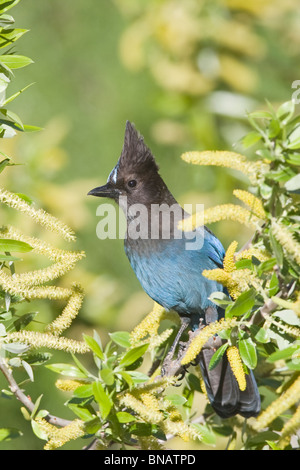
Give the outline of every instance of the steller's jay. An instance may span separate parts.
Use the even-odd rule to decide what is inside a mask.
[[[203,270],[223,267],[224,249],[221,243],[208,228],[196,229],[197,240],[200,245],[187,250],[187,238],[176,236],[176,223],[173,219],[168,227],[169,234],[164,233],[163,214],[171,207],[179,212],[181,220],[187,215],[174,198],[159,174],[158,167],[150,150],[131,123],[127,120],[123,147],[120,158],[111,172],[105,185],[91,190],[88,195],[112,198],[124,209],[127,220],[127,232],[124,244],[126,254],[137,277],[146,293],[156,302],[168,310],[174,310],[179,314],[182,324],[171,350],[171,357],[184,330],[188,327],[190,331],[197,330],[202,321],[202,326],[221,318],[225,312],[209,300],[210,294],[217,291],[226,292],[222,285],[201,275]],[[209,370],[209,362],[216,349],[222,344],[220,337],[216,336],[207,342],[199,355],[199,363],[211,405],[220,417],[225,418],[239,414],[247,418],[258,414],[260,410],[260,398],[256,382],[252,371],[246,375],[247,387],[241,392],[225,354],[215,368]],[[137,228],[137,224],[144,236],[138,236],[131,227]],[[161,213],[153,215],[152,207],[161,207]],[[132,210],[138,203],[139,217]],[[141,218],[142,208],[147,208]],[[154,226],[156,234],[151,231]]]

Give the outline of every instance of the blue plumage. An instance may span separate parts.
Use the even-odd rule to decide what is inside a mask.
[[[215,305],[207,298],[215,291],[224,291],[223,285],[202,276],[202,271],[221,267],[223,262],[224,250],[218,239],[205,229],[203,246],[197,250],[186,250],[186,238],[166,240],[138,240],[139,249],[135,248],[138,242],[125,240],[125,250],[134,271],[143,288],[150,297],[168,310],[172,309],[184,316],[198,316],[198,324],[200,315],[204,318],[205,309],[210,306],[215,309]]]
[[[168,237],[164,231],[163,214],[155,217],[151,211],[154,206],[164,207],[162,211],[172,208],[179,214],[179,220],[187,216],[168,189],[158,172],[158,167],[151,152],[133,126],[127,121],[124,143],[121,155],[117,164],[110,174],[106,185],[91,190],[89,194],[101,197],[113,198],[124,210],[127,218],[127,237],[125,241],[125,251],[136,275],[146,293],[156,302],[169,310],[174,309],[182,318],[182,325],[168,355],[172,359],[183,330],[188,327],[191,332],[204,325],[217,320],[224,315],[224,311],[211,302],[209,298],[212,293],[217,291],[226,292],[222,285],[203,276],[202,271],[223,267],[224,249],[220,241],[205,227],[196,231],[198,244],[189,249],[186,245],[191,242],[190,233],[178,239],[177,225],[174,219],[170,224]],[[240,390],[225,355],[215,368],[211,370],[209,364],[214,352],[223,343],[219,337],[214,337],[205,344],[198,359],[211,405],[221,417],[226,418],[239,413],[245,417],[256,416],[260,410],[260,398],[252,370],[246,377],[247,386],[245,391]],[[142,229],[143,236],[132,232],[132,226]],[[135,210],[137,203],[141,213],[145,212],[143,217],[139,218]],[[151,231],[154,226],[157,236]]]

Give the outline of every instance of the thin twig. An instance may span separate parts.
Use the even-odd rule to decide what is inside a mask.
[[[27,408],[29,412],[33,412],[35,408],[35,404],[29,396],[25,395],[18,385],[13,376],[11,372],[1,357],[0,359],[0,369],[3,374],[8,382],[9,383],[9,387],[11,391],[22,404]],[[49,423],[63,427],[71,423],[73,421],[68,420],[49,414],[44,417]]]

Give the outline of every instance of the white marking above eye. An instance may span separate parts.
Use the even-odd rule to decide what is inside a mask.
[[[111,183],[112,181],[115,185],[117,181],[117,175],[118,165],[116,165],[113,169],[109,175],[107,182],[111,181]]]

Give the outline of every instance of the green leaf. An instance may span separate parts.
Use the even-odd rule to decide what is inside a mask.
[[[298,127],[295,127],[288,137],[288,143],[287,148],[292,149],[296,149],[300,148],[300,125],[296,126]]]
[[[294,113],[295,109],[295,105],[294,101],[287,101],[289,102],[284,102],[278,109],[276,113],[276,116],[285,124],[291,119]]]
[[[117,418],[120,423],[130,423],[128,422],[136,421],[136,417],[135,417],[129,413],[125,412],[117,412],[116,414]]]
[[[69,377],[78,378],[86,378],[86,375],[75,366],[69,364],[61,363],[57,363],[55,364],[51,364],[44,366],[47,368],[52,371]]]
[[[20,261],[21,259],[22,258],[15,257],[13,256],[0,254],[0,261],[8,262],[9,261]]]
[[[300,173],[299,173],[286,182],[284,186],[285,186],[286,190],[290,192],[297,192],[297,194],[300,190]]]
[[[10,165],[10,159],[8,158],[5,159],[0,162],[0,173],[4,170],[6,166]]]
[[[300,165],[300,154],[298,153],[294,153],[292,154],[288,154],[287,158],[287,162],[293,165],[297,165],[296,166]]]
[[[261,343],[268,343],[270,339],[269,336],[268,330],[261,328],[256,325],[251,325],[250,330],[255,340]]]
[[[83,334],[84,341],[86,342],[86,343],[97,357],[98,357],[102,360],[106,359],[105,358],[104,354],[98,342],[92,337],[85,334]]]
[[[248,367],[251,369],[255,368],[257,364],[257,360],[256,347],[251,338],[246,338],[248,339],[243,339],[239,341],[239,350],[241,357],[243,361],[246,365]]]
[[[43,130],[44,129],[38,126],[30,125],[24,125],[23,128],[24,131],[27,132],[35,132]]]
[[[114,374],[111,369],[107,368],[104,368],[100,370],[100,376],[104,383],[109,386],[112,385],[113,385],[114,381],[115,381]]]
[[[111,399],[105,391],[103,387],[99,381],[95,381],[93,384],[93,392],[95,399],[97,402],[99,406],[99,410],[102,417],[104,420],[108,415],[113,405],[113,403]]]
[[[271,362],[271,363],[275,362],[279,360],[284,360],[293,358],[294,354],[296,356],[300,353],[300,348],[299,344],[295,344],[293,345],[288,347],[284,349],[276,351],[270,355],[267,359],[267,362]]]
[[[4,65],[10,69],[16,69],[24,67],[33,63],[32,59],[29,58],[21,55],[14,55],[10,54],[8,55],[1,55],[0,58],[0,64]]]
[[[217,349],[213,355],[210,361],[209,366],[209,370],[213,370],[214,366],[215,368],[222,358],[228,346],[228,343],[225,343]]]
[[[25,370],[26,371],[29,378],[32,383],[34,380],[33,372],[32,368],[26,361],[22,360],[22,365]]]
[[[260,444],[264,444],[267,440],[273,440],[277,441],[280,437],[279,434],[276,433],[272,431],[265,431],[257,433],[254,436],[250,437],[250,438],[247,442],[247,447],[252,447],[256,446]]]
[[[249,259],[243,259],[235,262],[236,269],[253,269],[253,265],[251,260]]]
[[[230,309],[226,310],[226,316],[230,318],[236,316],[240,316],[245,314],[251,310],[255,303],[255,301],[256,291],[252,288],[247,291],[242,293],[236,300]]]
[[[249,113],[248,116],[249,117],[253,119],[272,119],[273,115],[268,111],[256,111]]]
[[[125,372],[131,377],[132,380],[134,385],[141,383],[147,382],[149,380],[149,376],[141,372],[133,370],[129,370]]]
[[[217,305],[222,307],[224,308],[228,306],[230,304],[232,304],[232,301],[225,293],[217,291],[218,292],[214,292],[209,296],[209,300],[210,300]]]
[[[277,261],[277,263],[281,268],[283,264],[283,251],[281,246],[277,241],[273,234],[272,229],[271,227],[269,230],[269,237],[271,245]]]
[[[277,444],[273,441],[269,440],[266,440],[266,442],[270,447],[273,450],[281,450],[281,447],[277,446],[279,445]]]
[[[89,434],[94,434],[101,428],[102,424],[100,419],[98,418],[100,417],[93,417],[93,418],[86,421],[84,425],[85,429],[85,432]]]
[[[51,359],[52,355],[51,353],[45,352],[35,352],[29,354],[25,357],[27,362],[32,365],[39,365],[43,364],[49,360]]]
[[[192,423],[192,425],[191,426],[197,430],[202,436],[201,442],[207,445],[211,445],[215,446],[216,444],[216,436],[214,432],[206,425],[201,424],[197,423]]]
[[[300,326],[300,319],[298,315],[292,310],[288,309],[284,309],[284,310],[273,312],[275,313],[271,316],[274,316],[281,319],[281,320],[290,325],[293,325]]]
[[[18,126],[20,126],[23,131],[24,129],[24,128],[23,124],[21,120],[17,114],[9,110],[3,108],[1,109],[0,110],[1,114],[2,114],[6,117],[10,119],[12,122]]]
[[[14,322],[14,326],[17,332],[18,331],[19,331],[27,326],[36,316],[38,312],[31,312],[33,313],[28,313],[23,315],[16,320]]]
[[[9,29],[5,28],[1,28],[0,31],[0,48],[6,47],[7,46],[18,40],[21,36],[27,32],[29,31],[25,29],[13,28]]]
[[[268,131],[269,138],[273,138],[277,136],[280,132],[280,130],[281,130],[279,121],[276,119],[272,119],[270,122],[269,126]]]
[[[134,382],[130,374],[128,373],[132,371],[128,371],[128,372],[123,371],[119,371],[117,374],[118,377],[119,375],[122,379],[126,380],[125,381],[128,385],[130,389],[134,386]]]
[[[15,428],[0,428],[0,441],[8,441],[15,438],[19,437],[23,435],[21,431]]]
[[[74,397],[83,398],[87,398],[93,396],[93,385],[92,383],[88,383],[90,384],[80,385],[74,390],[73,395]]]
[[[276,264],[276,258],[271,258],[261,263],[258,268],[258,274],[260,275],[264,272],[266,272],[271,271]]]
[[[20,0],[0,0],[0,12],[4,12],[3,13],[13,7],[18,4]]]
[[[13,342],[15,343],[2,344],[2,348],[9,352],[13,353],[14,354],[21,354],[27,351],[30,347],[30,346],[23,343],[17,342]]]
[[[130,340],[130,333],[125,331],[118,331],[116,332],[110,333],[109,335],[114,342],[120,346],[126,348],[130,348],[131,345]]]
[[[32,410],[31,415],[31,419],[34,419],[38,411],[39,405],[40,407],[41,400],[43,396],[42,393],[37,399],[35,403],[34,409]]]
[[[20,241],[16,240],[4,239],[0,239],[0,252],[28,252],[32,250],[33,248],[27,243]]]
[[[42,429],[41,428],[37,421],[33,420],[31,420],[31,423],[32,429],[34,433],[39,439],[44,440],[48,440],[48,436],[46,432]]]
[[[119,364],[121,366],[127,367],[134,363],[136,361],[141,357],[142,357],[147,350],[149,345],[148,344],[144,344],[131,349],[127,352],[125,354],[121,360]]]
[[[78,368],[82,373],[85,378],[89,377],[90,375],[89,371],[84,367],[84,366],[74,354],[71,354],[73,360]]]
[[[275,271],[272,275],[270,282],[268,292],[269,290],[269,295],[270,297],[276,295],[279,289],[279,282],[276,274]]]
[[[91,420],[95,418],[95,414],[93,409],[92,406],[88,405],[82,405],[74,403],[69,402],[67,405],[69,409],[71,409],[73,413],[81,419],[81,420],[86,421]]]
[[[2,106],[6,106],[7,104],[11,102],[27,89],[34,84],[32,83],[31,83],[14,94],[7,98],[3,101]]]
[[[184,405],[186,403],[187,399],[184,397],[180,395],[176,394],[170,394],[166,396],[166,399],[172,403],[173,405],[177,406]]]
[[[255,131],[253,131],[249,133],[242,139],[242,143],[245,149],[253,145],[258,142],[262,138],[261,134]]]

